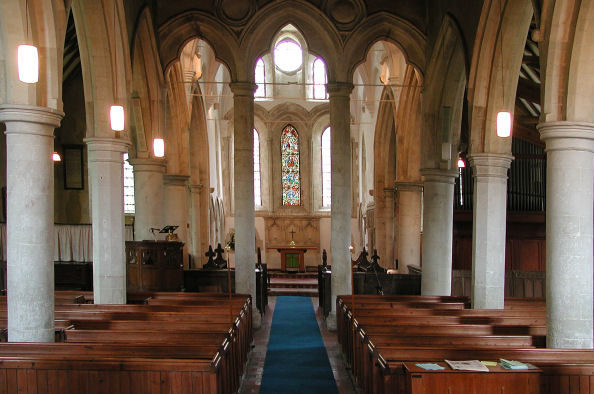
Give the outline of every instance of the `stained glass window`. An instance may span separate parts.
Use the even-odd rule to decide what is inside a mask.
[[[254,200],[255,206],[262,206],[261,192],[261,188],[260,153],[259,134],[255,128],[253,131],[253,141],[254,145],[253,150],[254,174]]]
[[[123,163],[124,169],[124,212],[127,214],[135,214],[134,184],[133,167],[129,164],[128,159],[128,154],[124,153],[123,157],[124,161]]]
[[[321,153],[322,175],[322,203],[323,207],[331,207],[331,138],[331,131],[330,127],[327,127],[322,134],[321,143]]]
[[[287,125],[284,129],[281,136],[281,156],[283,199],[283,205],[288,206],[300,206],[300,172],[299,149],[299,138],[297,130],[292,125]]]

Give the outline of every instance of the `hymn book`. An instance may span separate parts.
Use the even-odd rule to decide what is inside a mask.
[[[446,363],[454,370],[476,371],[479,372],[489,372],[488,367],[483,364],[478,360],[474,360],[456,361],[445,360]]]

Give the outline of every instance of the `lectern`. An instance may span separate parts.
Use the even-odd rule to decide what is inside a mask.
[[[298,248],[283,248],[281,249],[277,249],[281,256],[281,270],[288,272],[305,272],[304,255],[308,249]]]

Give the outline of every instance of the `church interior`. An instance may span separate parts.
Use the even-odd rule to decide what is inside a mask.
[[[414,393],[463,392],[594,393],[593,259],[594,163],[594,0],[176,0],[0,0],[0,292],[0,392],[127,392],[317,392]],[[321,349],[315,357],[285,344],[297,320],[313,333],[304,346]],[[498,360],[483,373],[460,373],[444,360]],[[281,366],[300,360],[315,371],[328,370],[325,383],[309,369],[289,383]],[[522,371],[506,366],[506,359],[524,362]]]

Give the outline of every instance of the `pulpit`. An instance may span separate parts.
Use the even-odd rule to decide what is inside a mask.
[[[167,241],[126,241],[127,291],[180,291],[183,286],[183,242]]]
[[[308,249],[300,248],[281,248],[277,249],[281,256],[281,270],[288,272],[305,272],[304,255]]]

